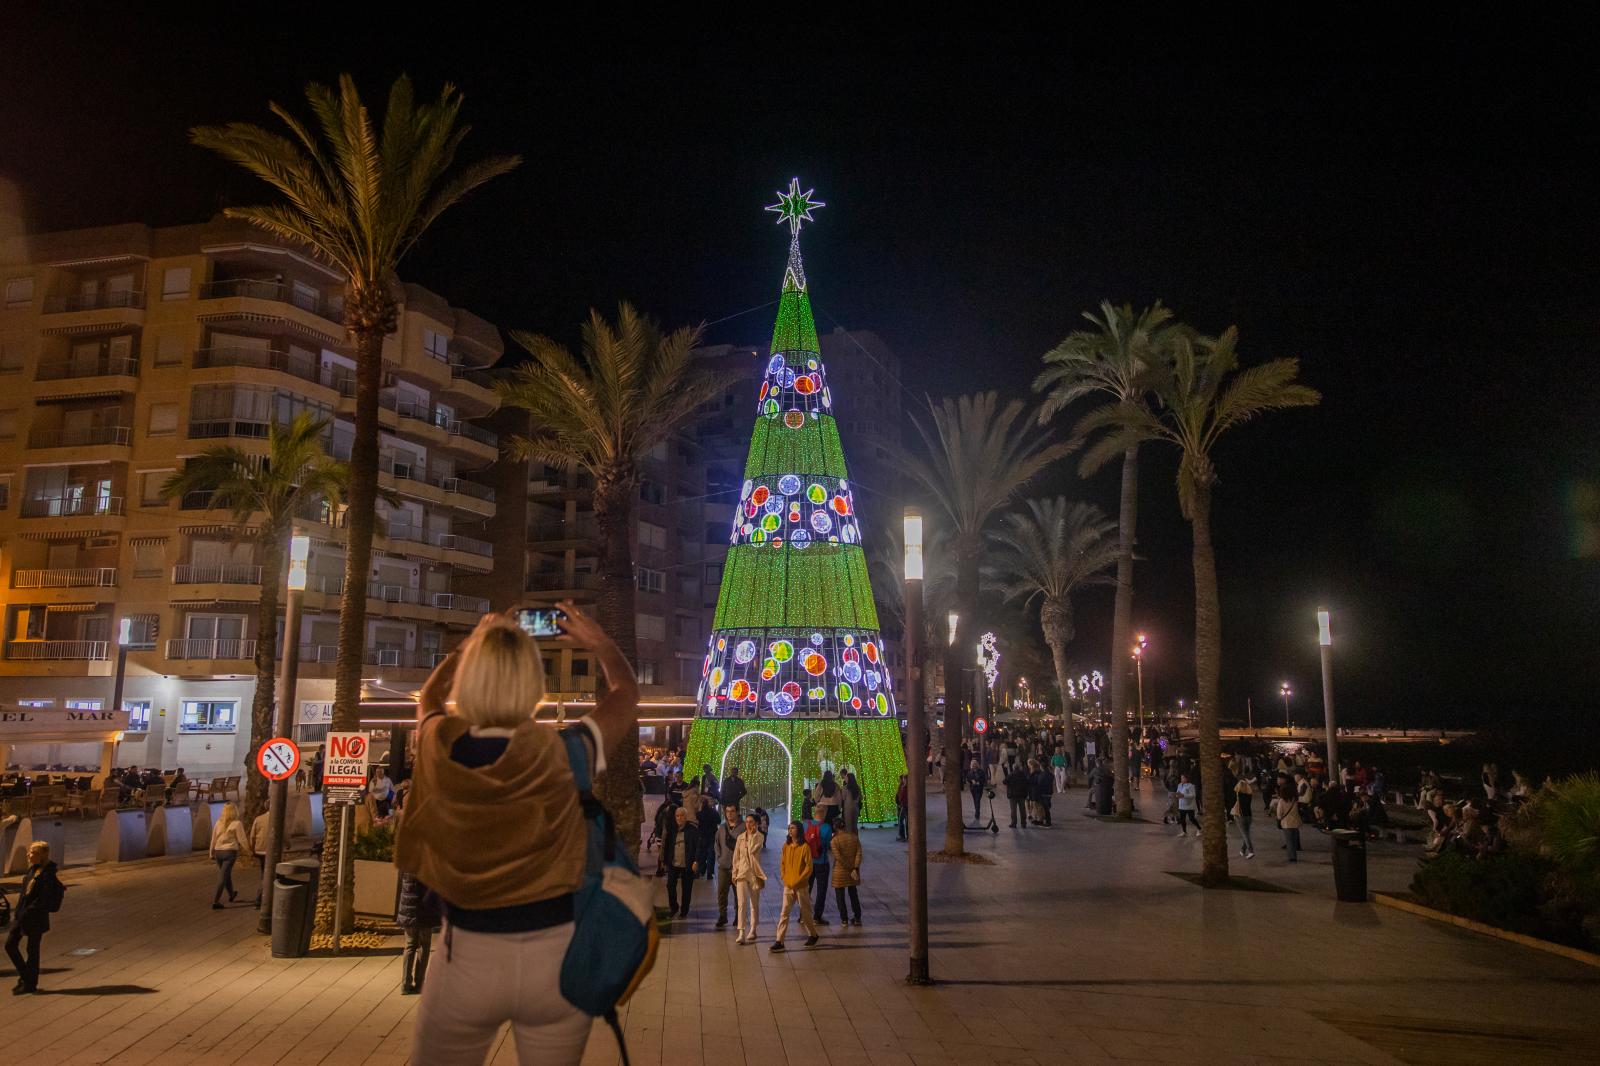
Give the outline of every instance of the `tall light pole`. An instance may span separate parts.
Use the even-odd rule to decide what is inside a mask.
[[[1142,661],[1144,652],[1148,645],[1148,639],[1144,633],[1139,633],[1131,655],[1136,665],[1138,692],[1138,714],[1141,733],[1144,729],[1144,716],[1142,678]]]
[[[1330,783],[1338,781],[1337,734],[1332,690],[1331,659],[1332,644],[1330,612],[1324,608],[1317,611],[1322,678],[1328,770]]]
[[[1290,704],[1291,688],[1288,682],[1284,681],[1280,687],[1280,693],[1283,699],[1285,708],[1285,723],[1286,733],[1292,732],[1292,728],[1290,722]]]
[[[907,758],[908,850],[909,969],[906,983],[914,985],[930,985],[928,947],[926,812],[926,766],[927,728],[921,642],[924,567],[922,518],[917,510],[908,508],[904,515],[904,606],[907,671]],[[953,643],[957,616],[950,614],[950,634]],[[953,713],[947,702],[946,715]]]
[[[276,733],[294,742],[297,714],[296,699],[299,659],[299,639],[303,595],[307,582],[310,541],[308,536],[293,535],[290,542],[282,663],[280,671],[280,690],[277,702],[279,727]],[[258,915],[258,934],[271,932],[272,902],[275,868],[282,858],[285,833],[288,784],[286,780],[271,782],[269,789],[268,827],[262,876],[261,905]]]
[[[110,710],[114,712],[122,710],[127,655],[131,641],[132,618],[125,617],[120,620],[117,643],[118,647]]]

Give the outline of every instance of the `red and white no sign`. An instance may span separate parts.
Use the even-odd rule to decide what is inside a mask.
[[[986,718],[980,717],[974,718],[973,727],[974,731],[980,735],[986,733],[989,724]]]
[[[294,775],[300,766],[300,755],[297,745],[287,738],[275,738],[264,743],[258,751],[257,763],[260,770],[269,780],[276,781],[284,780]]]
[[[369,749],[367,736],[362,733],[353,732],[349,733],[329,733],[327,740],[326,759],[324,765],[323,786],[336,788],[362,788],[366,783]]]

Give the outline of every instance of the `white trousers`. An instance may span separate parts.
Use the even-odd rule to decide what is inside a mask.
[[[591,1028],[591,1018],[563,998],[559,989],[560,968],[574,929],[572,922],[533,932],[488,934],[459,929],[447,930],[447,950],[433,952],[415,1025],[411,1061],[430,1066],[481,1066],[503,1024],[511,1023],[520,1066],[575,1066],[580,1062]]]
[[[783,890],[780,912],[775,935],[775,942],[782,943],[787,932],[791,907],[798,906],[799,921],[808,935],[817,935],[817,930],[813,921],[810,898],[810,881],[797,890],[786,885]]]
[[[739,937],[747,939],[755,939],[759,921],[759,908],[762,889],[761,882],[735,882],[737,917],[736,923]]]
[[[1056,766],[1052,768],[1057,793],[1066,791],[1066,768],[1063,766]]]

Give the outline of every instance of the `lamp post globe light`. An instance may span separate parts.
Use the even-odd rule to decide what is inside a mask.
[[[921,640],[924,563],[923,556],[923,523],[919,511],[907,508],[904,517],[904,617],[905,625],[907,717],[906,742],[907,792],[909,963],[908,984],[929,985],[926,834],[927,726]],[[952,613],[949,624],[953,641],[956,619]]]
[[[1144,726],[1143,691],[1142,686],[1142,663],[1144,652],[1148,645],[1147,636],[1143,633],[1139,633],[1136,638],[1136,642],[1131,654],[1136,666],[1138,701],[1138,714],[1140,728],[1143,732]]]

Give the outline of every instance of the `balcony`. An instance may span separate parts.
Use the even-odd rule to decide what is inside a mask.
[[[362,665],[369,667],[384,667],[394,669],[431,669],[444,659],[445,654],[441,652],[421,652],[398,649],[382,649],[368,647],[362,652]],[[335,645],[302,645],[300,649],[300,662],[302,666],[318,664],[331,667],[337,661],[337,649]]]
[[[407,586],[377,584],[369,585],[368,598],[391,604],[404,604],[419,605],[424,602],[424,593],[420,589]]]
[[[457,493],[490,504],[494,503],[496,497],[494,488],[481,485],[455,477],[441,479],[440,486],[446,493]]]
[[[145,292],[138,290],[107,290],[61,296],[47,297],[43,305],[43,312],[48,314],[95,310],[110,308],[143,308],[145,304]]]
[[[121,496],[101,496],[67,495],[61,496],[24,498],[21,507],[21,517],[26,518],[44,518],[113,515],[124,515],[124,502]]]
[[[198,349],[194,352],[193,365],[195,369],[238,367],[281,372],[310,383],[328,386],[316,357],[306,354],[295,354],[274,349],[224,346]]]
[[[117,583],[117,569],[113,567],[91,568],[20,569],[14,571],[12,587],[19,589],[51,589],[93,587],[115,587]]]
[[[483,614],[489,611],[490,607],[488,598],[457,593],[433,593],[431,600],[432,606],[445,610],[463,611],[475,614]]]
[[[237,437],[251,439],[267,439],[270,431],[270,423],[266,421],[235,419],[214,419],[210,420],[191,420],[188,426],[188,438],[198,440]]]
[[[526,592],[561,592],[573,590],[598,591],[601,585],[601,578],[598,574],[588,573],[576,573],[569,577],[561,572],[535,572],[528,575],[526,583]]]
[[[37,449],[67,447],[88,447],[108,445],[127,446],[131,444],[131,426],[102,426],[70,429],[31,430],[27,446]]]
[[[119,356],[102,355],[95,357],[72,357],[44,360],[38,364],[35,379],[41,382],[113,376],[137,377],[139,373],[139,360],[133,356]]]
[[[250,639],[216,639],[172,638],[167,641],[166,658],[170,660],[249,660],[255,657],[256,640]]]
[[[106,661],[109,656],[109,642],[86,640],[14,640],[6,642],[6,659],[16,661],[62,661],[67,660],[90,661]]]
[[[436,534],[433,541],[441,548],[458,551],[486,558],[493,558],[493,545],[488,542],[458,534]]]
[[[199,299],[249,298],[289,304],[333,323],[343,324],[342,308],[317,295],[296,292],[291,285],[275,280],[240,278],[214,281],[200,286]]]
[[[497,434],[469,422],[457,420],[448,423],[443,427],[451,437],[457,437],[493,448],[498,448],[498,438]]]
[[[210,565],[176,564],[173,573],[174,585],[193,584],[223,584],[260,585],[262,581],[262,566],[246,564],[214,564]]]

